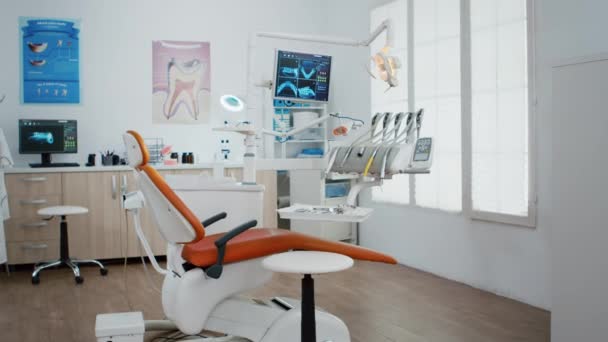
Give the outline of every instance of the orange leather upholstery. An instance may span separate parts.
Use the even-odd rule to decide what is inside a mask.
[[[331,252],[342,254],[354,259],[396,264],[396,260],[390,256],[365,248],[340,242],[335,242],[281,229],[260,228],[248,230],[228,242],[224,260],[225,264],[258,258],[291,250],[305,250]],[[224,234],[220,233],[208,236],[198,242],[185,245],[181,257],[193,265],[200,267],[207,267],[216,263],[217,257],[217,249],[214,242]]]

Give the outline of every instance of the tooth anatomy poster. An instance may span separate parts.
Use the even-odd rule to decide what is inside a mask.
[[[79,45],[80,21],[69,19],[34,18],[20,17],[19,21],[21,36],[22,51],[21,55],[22,73],[22,103],[42,103],[75,104],[80,103],[80,49]]]
[[[159,41],[153,41],[153,123],[204,124],[209,122],[210,102],[210,44],[206,42]]]

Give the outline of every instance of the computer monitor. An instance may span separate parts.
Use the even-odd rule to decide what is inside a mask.
[[[277,50],[276,59],[274,90],[274,98],[302,101],[329,102],[329,92],[332,56],[294,52]]]
[[[29,164],[33,167],[72,166],[65,164],[55,164],[51,163],[51,153],[77,153],[77,124],[76,120],[41,120],[19,119],[19,154],[41,154],[41,164]]]

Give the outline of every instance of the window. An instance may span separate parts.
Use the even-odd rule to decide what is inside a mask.
[[[530,199],[531,161],[529,151],[530,139],[530,114],[529,107],[531,73],[530,69],[527,0],[470,0],[470,50],[471,71],[470,88],[471,138],[470,173],[470,209],[473,217],[497,221],[527,225],[534,225],[534,209],[529,205],[535,201]]]
[[[530,154],[530,106],[532,95],[530,24],[528,16],[532,8],[532,0],[399,0],[371,11],[371,25],[373,30],[383,19],[392,18],[395,28],[395,36],[399,42],[391,52],[400,56],[404,66],[400,79],[403,86],[384,93],[377,82],[372,82],[372,112],[416,110],[424,107],[425,115],[421,135],[435,137],[435,153],[433,170],[430,175],[398,176],[373,191],[373,199],[377,201],[407,204],[458,212],[464,210],[471,218],[534,226],[533,158]],[[379,47],[372,46],[372,52]]]
[[[451,211],[460,211],[462,207],[461,174],[461,117],[460,54],[460,0],[414,0],[414,68],[415,108],[425,108],[425,113],[421,135],[435,137],[434,166],[431,174],[415,176],[414,186],[415,204],[424,207],[441,209]]]

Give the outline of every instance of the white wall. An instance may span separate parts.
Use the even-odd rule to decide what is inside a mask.
[[[608,61],[606,55],[599,61],[588,61],[555,68],[553,74],[553,110],[555,121],[553,127],[553,136],[564,136],[569,138],[554,140],[553,167],[553,181],[554,197],[552,201],[554,210],[554,220],[552,236],[553,259],[552,337],[555,342],[579,341],[604,342],[608,333],[607,319],[608,313],[608,297],[605,292],[608,285],[606,261],[608,239],[606,201],[608,186],[605,170],[608,166],[608,156],[605,152],[607,119],[605,109],[608,105],[606,90],[608,86]],[[577,118],[572,121],[573,113]]]
[[[563,85],[562,90],[576,98],[571,104],[563,98],[555,100],[565,105],[561,108],[555,108],[555,112],[560,111],[563,115],[556,115],[555,120],[576,114],[581,123],[571,126],[579,128],[570,136],[576,141],[583,138],[593,146],[587,155],[560,155],[570,152],[562,139],[553,146],[565,146],[555,152],[554,168],[560,168],[559,162],[571,162],[583,161],[593,164],[578,171],[570,164],[555,172],[554,183],[559,190],[555,190],[555,205],[556,225],[551,241],[553,266],[552,279],[554,286],[552,293],[552,340],[556,342],[583,341],[605,341],[608,333],[606,286],[608,282],[606,262],[608,239],[605,220],[606,207],[605,194],[606,185],[605,130],[606,126],[605,89],[606,62],[604,62],[600,73],[589,64],[560,71],[562,81],[574,82],[571,88]],[[544,0],[551,5],[547,7],[547,34],[550,38],[547,47],[554,62],[574,57],[608,53],[608,41],[605,36],[608,26],[605,16],[608,11],[608,2],[600,0],[569,1],[565,0]],[[589,90],[585,97],[577,88],[577,83],[583,83]],[[554,132],[563,131],[564,124],[554,126]]]
[[[5,47],[0,55],[0,94],[6,94],[7,98],[0,106],[0,125],[5,131],[15,159],[21,163],[36,161],[39,156],[20,156],[17,152],[17,118],[77,119],[79,123],[79,155],[55,155],[54,161],[73,160],[83,163],[87,154],[104,149],[121,149],[121,133],[127,129],[137,129],[146,137],[162,137],[178,151],[192,151],[199,155],[201,160],[211,160],[219,147],[219,135],[210,130],[226,119],[243,117],[226,116],[222,111],[217,98],[224,93],[246,94],[247,47],[250,31],[275,31],[318,34],[324,32],[329,23],[324,8],[325,2],[321,0],[299,1],[261,0],[256,1],[240,0],[207,1],[195,0],[165,1],[151,0],[60,0],[54,1],[34,0],[16,1],[0,0],[2,4],[0,14],[0,39]],[[20,105],[19,43],[18,16],[82,18],[81,56],[82,105]],[[152,77],[151,42],[158,39],[211,41],[211,85],[212,89],[211,124],[186,126],[151,124],[151,83]],[[334,53],[330,47],[319,47],[266,40],[260,43],[256,67],[257,75],[270,76],[274,62],[273,47],[293,48]],[[234,136],[232,148],[237,159],[242,153],[240,137]]]

